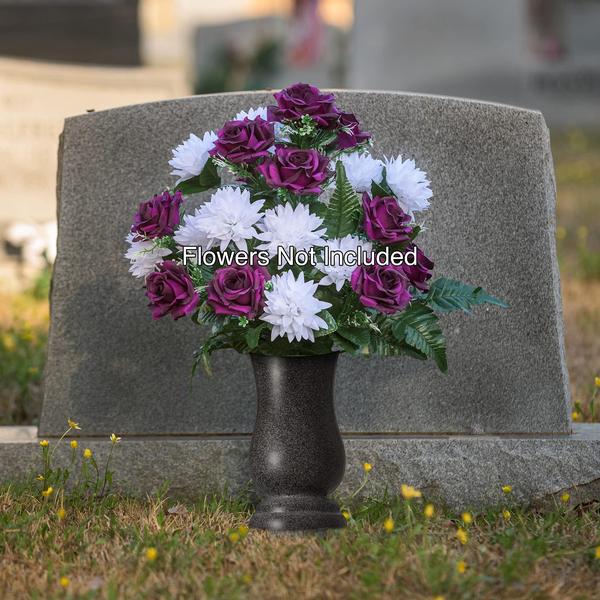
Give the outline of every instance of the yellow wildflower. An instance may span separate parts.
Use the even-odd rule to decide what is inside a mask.
[[[456,536],[460,542],[460,543],[464,545],[467,544],[468,540],[468,536],[467,532],[463,528],[459,527],[456,532]]]
[[[21,331],[20,336],[23,341],[33,341],[34,339],[34,335],[30,327],[26,326],[25,326],[23,330]]]
[[[83,453],[83,457],[87,459],[93,458],[92,457],[92,452],[90,448],[85,448]]]
[[[249,528],[247,525],[243,524],[238,529],[238,531],[242,537],[244,537],[248,534],[249,530]]]
[[[596,559],[600,559],[600,546],[597,546],[595,549],[594,554]]]
[[[513,490],[512,486],[510,485],[504,485],[503,487],[502,485],[502,490],[504,493],[505,494],[510,494]]]
[[[233,543],[238,542],[240,539],[240,535],[238,532],[234,531],[234,532],[229,533],[229,540]]]
[[[557,239],[561,240],[565,239],[567,235],[567,231],[565,227],[563,226],[558,226],[556,230],[556,235]]]
[[[10,351],[14,350],[16,345],[14,339],[10,334],[6,333],[2,335],[2,344],[6,350]]]
[[[114,432],[110,435],[110,439],[111,443],[115,444],[121,441],[121,437],[117,437]]]
[[[49,446],[49,441],[45,439],[44,439],[39,442],[39,445],[44,448]]]
[[[346,510],[342,510],[341,513],[343,517],[344,517],[346,521],[349,521],[351,517],[351,516],[350,512]]]
[[[600,388],[600,376],[596,376],[595,379],[595,386]]]
[[[503,509],[502,514],[502,516],[506,522],[507,521],[510,520],[511,516],[511,512],[509,510],[505,509]]]
[[[433,517],[435,512],[435,509],[433,504],[430,503],[425,506],[424,511],[424,516],[429,519]]]
[[[433,597],[433,600],[445,600],[445,597],[441,595],[440,595]]]
[[[410,500],[416,498],[421,498],[422,493],[414,487],[402,483],[401,488],[401,493],[405,500]]]
[[[54,491],[52,486],[49,486],[48,488],[42,491],[42,495],[45,497],[49,497],[53,492]]]
[[[70,585],[70,581],[68,577],[64,576],[63,576],[59,579],[59,583],[61,587],[66,588]]]
[[[70,429],[81,430],[81,428],[78,423],[75,422],[69,418],[68,420],[67,418],[67,423]]]
[[[66,516],[66,510],[63,508],[65,507],[60,507],[57,511],[57,515],[58,519],[62,521]]]
[[[467,512],[463,512],[461,516],[463,522],[468,525],[469,524],[471,524],[473,520],[471,513]]]
[[[571,416],[573,421],[577,421],[581,419],[581,413],[575,410],[573,412],[572,410]]]
[[[373,468],[371,463],[366,462],[364,463],[363,464],[363,469],[365,472],[366,473],[370,472],[372,469]]]
[[[71,440],[70,445],[72,449],[77,449],[78,447],[78,441],[76,440]]]
[[[148,562],[152,562],[156,560],[158,556],[158,552],[156,548],[154,547],[150,547],[146,549],[145,553],[145,557]]]
[[[390,517],[389,516],[384,522],[383,526],[386,533],[392,533],[394,529],[395,524],[394,520]]]
[[[43,481],[45,479],[44,475],[40,474],[38,474],[36,478],[36,480],[41,481]]]
[[[564,492],[561,496],[560,498],[563,503],[568,503],[570,499],[570,495],[568,492]]]
[[[467,565],[465,561],[461,560],[462,561],[458,561],[456,565],[456,569],[459,574],[463,574],[465,573],[467,569]]]

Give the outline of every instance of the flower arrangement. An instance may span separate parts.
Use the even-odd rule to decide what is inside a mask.
[[[177,179],[175,186],[140,204],[127,238],[131,275],[143,279],[153,319],[190,317],[194,322],[211,326],[210,334],[196,353],[195,367],[201,363],[208,371],[210,354],[221,349],[280,356],[317,355],[339,350],[355,355],[407,355],[423,360],[431,357],[443,372],[447,369],[446,344],[437,315],[483,304],[506,305],[479,288],[446,278],[432,279],[434,265],[415,241],[423,228],[417,216],[428,208],[432,194],[427,174],[403,156],[376,158],[370,153],[371,139],[354,114],[341,110],[334,95],[300,82],[274,94],[274,105],[241,111],[216,132],[192,135],[174,150],[169,163]],[[185,212],[186,199],[191,194],[212,191],[210,199],[193,211]]]

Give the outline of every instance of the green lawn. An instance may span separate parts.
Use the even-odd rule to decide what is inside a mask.
[[[510,507],[510,495],[506,495],[506,505],[472,520],[434,508],[433,517],[424,516],[424,499],[368,501],[350,507],[351,514],[347,529],[320,536],[271,535],[243,527],[251,511],[245,501],[203,498],[194,504],[180,505],[162,497],[139,500],[110,495],[101,499],[64,498],[58,492],[45,499],[35,487],[0,490],[0,597],[7,598],[237,598],[405,598],[542,599],[597,598],[600,591],[600,562],[595,553],[600,541],[600,523],[597,506],[581,510],[562,503],[551,512],[543,515]]]

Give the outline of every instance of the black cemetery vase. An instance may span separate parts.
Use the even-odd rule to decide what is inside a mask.
[[[250,521],[250,527],[275,531],[306,531],[345,527],[345,521],[337,504],[326,497],[340,484],[345,472],[345,451],[336,420],[334,406],[334,379],[338,353],[317,356],[277,356],[251,355],[257,390],[257,414],[250,452],[250,466],[254,487],[261,499]]]

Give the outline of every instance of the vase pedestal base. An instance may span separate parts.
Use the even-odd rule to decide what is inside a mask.
[[[307,495],[288,495],[284,496],[271,496],[261,501],[249,522],[250,527],[276,532],[313,531],[335,528],[342,528],[346,526],[346,521],[335,502],[324,497]]]

